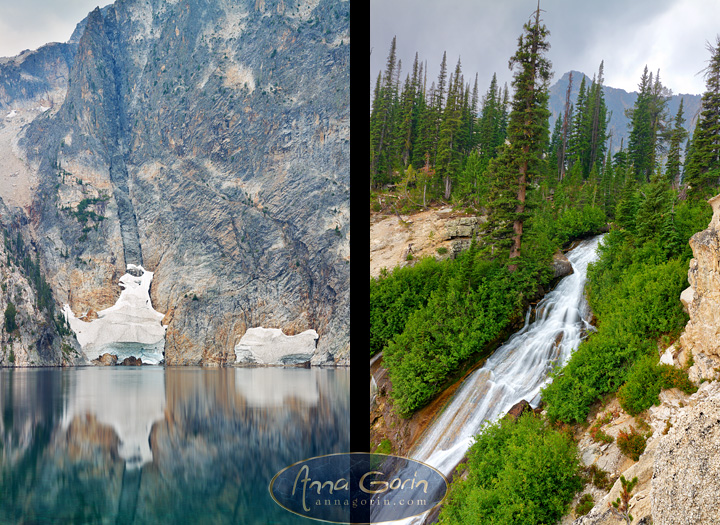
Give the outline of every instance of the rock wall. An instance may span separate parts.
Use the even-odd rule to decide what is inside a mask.
[[[15,57],[0,58],[0,109],[15,109],[44,100],[46,104],[50,104],[49,96],[53,91],[66,89],[70,71],[77,48],[77,42],[47,44],[34,51],[27,50]]]
[[[679,346],[683,354],[680,359],[684,362],[692,354],[695,361],[701,353],[710,358],[715,367],[720,366],[720,200],[720,194],[709,201],[713,209],[713,217],[707,229],[696,234],[689,240],[694,257],[690,262],[688,277],[690,287],[682,293],[681,299],[690,317],[684,332],[679,341]],[[708,373],[712,373],[712,365],[706,367]]]
[[[127,0],[93,11],[76,31],[77,49],[69,76],[69,85],[62,108],[34,119],[21,142],[40,180],[27,228],[34,233],[57,298],[77,312],[106,309],[117,301],[116,283],[128,264],[141,264],[155,275],[150,293],[154,307],[165,315],[167,364],[218,364],[234,361],[234,347],[249,327],[278,328],[291,335],[314,328],[323,360],[349,362],[349,3],[343,0],[178,2]]]
[[[720,445],[720,383],[712,382],[701,392],[697,402],[680,412],[666,436],[661,439],[655,455],[651,497],[653,523],[657,525],[679,525],[716,522],[720,513]]]
[[[387,215],[378,213],[371,216],[370,235],[370,277],[378,277],[384,268],[391,272],[395,267],[414,264],[421,258],[431,256],[440,259],[453,257],[470,246],[473,238],[481,234],[487,221],[487,216],[466,216],[450,207],[431,209],[410,215]]]
[[[39,274],[35,269],[38,261],[34,248],[18,236],[20,229],[18,221],[21,217],[11,213],[0,198],[0,366],[57,366],[87,364],[87,361],[74,337],[68,334],[61,335],[51,311],[45,304],[41,305],[39,293],[43,292]],[[45,290],[45,296],[43,301],[52,300]]]

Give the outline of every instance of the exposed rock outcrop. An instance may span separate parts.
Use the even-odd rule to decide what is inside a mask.
[[[92,360],[93,364],[101,366],[113,366],[117,364],[118,358],[116,355],[107,353],[105,353],[96,359]]]
[[[40,182],[26,230],[33,232],[55,294],[76,312],[107,309],[117,301],[116,283],[128,264],[142,265],[156,274],[150,292],[155,309],[167,313],[166,360],[167,364],[221,364],[234,361],[234,348],[249,326],[276,326],[291,334],[313,329],[319,334],[318,353],[333,361],[349,360],[349,2],[341,0],[299,2],[232,0],[178,2],[127,0],[92,12],[73,38],[78,41],[66,97],[57,112],[45,112],[30,124],[21,142]]]
[[[441,259],[452,257],[470,246],[472,239],[480,234],[487,220],[487,216],[467,216],[451,207],[430,209],[409,215],[388,215],[376,214],[371,217],[370,234],[370,277],[378,277],[384,267],[389,271],[397,267],[411,264],[423,257],[431,256]]]
[[[720,194],[709,201],[713,209],[713,216],[708,228],[694,235],[689,241],[694,257],[690,262],[688,277],[690,287],[683,292],[681,298],[690,318],[679,341],[682,352],[679,358],[683,364],[692,355],[695,361],[701,353],[713,363],[705,369],[720,366],[720,199]],[[713,375],[704,377],[717,377]]]
[[[27,49],[15,57],[0,58],[0,109],[6,109],[10,110],[38,104],[42,101],[49,105],[48,95],[57,90],[64,91],[67,87],[70,71],[77,49],[77,41],[66,43],[51,43],[32,51]]]
[[[680,412],[666,436],[661,439],[654,457],[654,469],[651,494],[653,523],[657,525],[679,525],[716,522],[720,513],[720,437],[720,383],[712,382],[703,390],[692,405]]]
[[[567,276],[572,274],[574,271],[571,263],[567,257],[560,251],[557,251],[553,256],[553,260],[552,264],[553,268],[553,279],[560,279]]]
[[[54,317],[54,301],[45,281],[41,278],[41,266],[33,246],[26,243],[19,233],[19,216],[11,213],[0,198],[0,366],[54,366],[88,364],[75,338],[66,332],[60,333],[64,328],[60,320]]]
[[[509,416],[516,420],[520,418],[520,416],[526,412],[532,411],[531,405],[526,400],[522,400],[517,403],[511,407],[507,414]]]

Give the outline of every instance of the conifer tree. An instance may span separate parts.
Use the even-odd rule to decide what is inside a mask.
[[[653,82],[653,73],[649,73],[646,65],[639,86],[638,97],[633,108],[626,111],[626,114],[630,120],[631,129],[628,146],[628,155],[638,180],[648,182],[655,170],[656,159],[658,150],[662,150],[662,146],[665,139],[663,132],[662,122],[666,119],[665,110],[668,98],[667,89],[663,87],[659,79],[659,71]]]
[[[637,182],[633,174],[629,173],[626,177],[620,198],[616,206],[615,215],[616,223],[622,228],[634,233],[636,232],[636,218],[638,206],[638,199]]]
[[[518,40],[518,50],[510,60],[510,67],[515,68],[513,83],[515,90],[508,125],[507,135],[509,143],[498,158],[490,165],[490,181],[493,186],[491,200],[492,222],[494,239],[499,247],[509,247],[510,269],[514,271],[518,266],[511,260],[521,256],[523,228],[526,217],[527,190],[530,183],[541,174],[542,153],[548,142],[547,120],[549,115],[547,107],[548,95],[548,82],[551,76],[551,65],[546,56],[549,46],[547,39],[549,31],[540,21],[539,3],[533,21],[525,24],[523,33]]]
[[[607,111],[604,99],[603,87],[604,75],[604,61],[601,61],[598,73],[597,82],[593,84],[591,89],[592,95],[592,103],[589,105],[592,113],[591,124],[590,149],[590,171],[604,156],[605,148],[607,137]]]
[[[573,106],[570,101],[573,79],[573,75],[571,71],[568,80],[568,87],[566,93],[566,98],[561,129],[560,149],[557,156],[558,172],[559,181],[563,179],[565,175],[567,149],[568,147],[568,139],[570,127],[570,123],[572,122]]]
[[[577,99],[574,108],[574,115],[568,148],[569,152],[569,167],[571,167],[577,162],[582,163],[582,159],[584,152],[588,150],[586,127],[587,117],[587,106],[586,85],[585,76],[583,75],[580,85]]]
[[[707,44],[708,51],[712,54],[709,64],[705,71],[706,85],[706,90],[702,97],[702,109],[692,138],[692,142],[686,166],[686,184],[693,189],[688,190],[688,194],[700,199],[708,197],[711,193],[715,193],[720,182],[720,36],[714,46]]]
[[[395,80],[397,74],[396,49],[396,37],[393,37],[384,75],[378,77],[376,85],[370,119],[370,187],[377,187],[388,182],[391,168],[391,156],[389,152],[392,132],[394,102],[397,96],[397,84]]]
[[[665,169],[665,175],[672,185],[673,189],[678,189],[680,185],[681,171],[681,145],[687,136],[687,132],[683,126],[685,119],[683,115],[684,107],[683,108],[684,100],[682,98],[674,122],[674,127],[671,133],[668,154]]]
[[[394,164],[394,169],[401,171],[408,167],[411,158],[415,135],[417,132],[416,112],[417,92],[419,88],[418,83],[418,76],[419,70],[417,53],[416,52],[413,67],[412,79],[409,74],[406,78],[400,99],[397,118],[397,125],[395,131],[395,152],[396,156]]]
[[[461,64],[459,59],[454,74],[450,78],[447,100],[439,133],[438,148],[436,167],[438,172],[442,177],[444,185],[444,198],[449,200],[452,187],[453,176],[458,172],[461,166],[459,149],[460,135],[462,127],[462,105],[464,98],[462,90],[463,86],[461,74]]]
[[[668,192],[668,184],[658,171],[654,174],[650,183],[643,188],[642,199],[639,204],[635,220],[638,237],[641,241],[649,240],[657,236],[662,228],[665,216],[669,211],[670,196]]]
[[[506,122],[504,120],[506,117],[506,109],[503,105],[502,98],[502,91],[497,85],[496,74],[493,74],[490,86],[483,100],[483,104],[478,125],[478,146],[482,157],[488,161],[496,157],[499,151],[500,146],[504,143]]]

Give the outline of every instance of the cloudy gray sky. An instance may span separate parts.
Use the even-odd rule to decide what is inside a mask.
[[[706,89],[703,75],[697,73],[706,67],[709,56],[705,42],[715,43],[720,30],[720,0],[541,0],[542,19],[551,33],[549,59],[553,62],[554,81],[570,70],[582,71],[592,78],[601,61],[605,60],[605,85],[635,91],[645,64],[653,73],[659,69],[662,83],[676,93],[700,94]],[[402,61],[402,80],[410,70],[416,50],[421,61],[428,61],[428,84],[437,77],[443,51],[447,51],[448,70],[452,71],[460,56],[465,83],[472,82],[476,72],[481,95],[487,91],[493,72],[497,72],[499,83],[511,82],[512,74],[508,68],[508,59],[515,52],[522,27],[534,12],[538,0],[371,0],[370,89],[374,87],[378,72],[384,69],[392,37],[397,35],[397,55]]]
[[[0,57],[14,56],[26,49],[35,49],[49,42],[64,42],[69,39],[77,23],[87,16],[95,7],[102,7],[113,2],[109,0],[0,0]]]

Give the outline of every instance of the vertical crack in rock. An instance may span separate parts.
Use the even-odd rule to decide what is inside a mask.
[[[114,189],[113,193],[118,209],[118,216],[123,244],[125,263],[132,264],[143,265],[143,261],[136,216],[132,201],[129,194],[128,185],[128,176],[126,167],[123,159],[121,155],[114,155],[111,161],[110,170],[110,178],[114,185]]]

